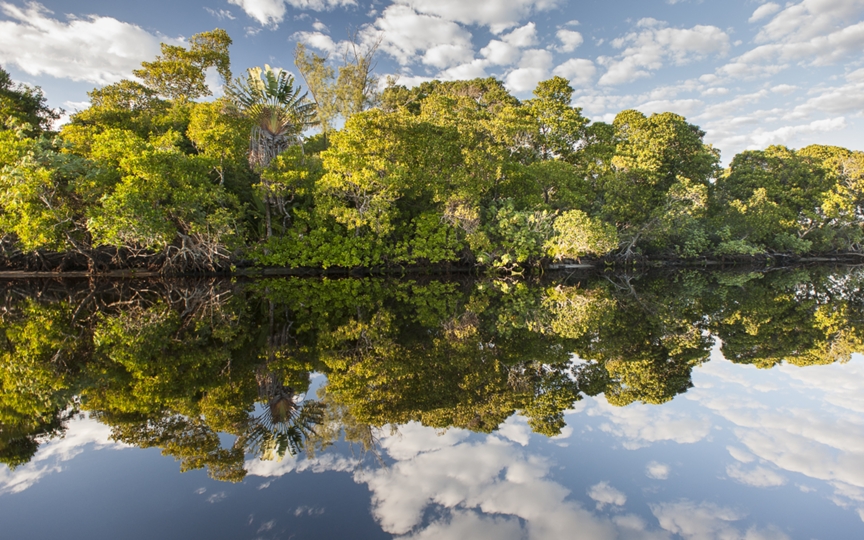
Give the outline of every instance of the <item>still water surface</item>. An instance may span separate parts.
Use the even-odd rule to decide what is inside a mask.
[[[271,280],[242,283],[216,282],[4,283],[0,393],[0,538],[315,538],[856,539],[864,537],[864,356],[864,270],[819,268],[765,272],[736,272],[478,281]]]

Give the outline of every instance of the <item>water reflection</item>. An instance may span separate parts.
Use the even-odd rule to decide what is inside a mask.
[[[667,538],[671,532],[686,537],[795,538],[735,505],[673,496],[634,506],[644,496],[619,478],[584,478],[586,487],[574,493],[570,483],[557,481],[555,452],[573,452],[593,437],[611,437],[626,452],[648,452],[659,443],[706,444],[728,430],[723,462],[713,474],[749,488],[770,489],[793,484],[825,492],[834,504],[864,513],[864,416],[855,363],[838,370],[809,366],[841,363],[863,350],[864,302],[860,292],[862,270],[809,269],[760,273],[683,272],[675,275],[607,276],[577,280],[386,281],[374,279],[163,282],[5,284],[0,341],[0,460],[8,466],[0,475],[3,491],[22,492],[89,444],[154,448],[178,460],[183,471],[203,468],[218,481],[239,482],[250,476],[273,479],[292,471],[345,471],[371,491],[374,517],[386,533],[415,537],[559,538],[578,528],[586,538]],[[681,467],[661,455],[641,462],[641,476],[661,484]],[[545,457],[527,449],[540,436],[551,443]],[[314,373],[326,374],[325,384],[312,388]],[[821,481],[815,488],[800,478]]]

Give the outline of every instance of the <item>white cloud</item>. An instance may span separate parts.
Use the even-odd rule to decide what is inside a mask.
[[[703,101],[696,99],[682,99],[678,100],[652,100],[639,104],[634,108],[648,115],[656,113],[669,112],[673,112],[686,117],[691,115],[702,109],[704,105]]]
[[[418,14],[409,7],[402,5],[392,5],[375,21],[374,27],[366,30],[365,35],[370,36],[382,32],[381,50],[391,55],[400,63],[404,65],[416,62],[423,58],[419,53],[443,45],[471,50],[471,34],[457,24],[432,15]]]
[[[641,518],[631,515],[618,515],[611,519],[595,515],[571,499],[569,490],[549,478],[552,464],[542,458],[525,453],[520,446],[491,435],[469,442],[467,433],[461,430],[450,430],[438,438],[434,429],[410,424],[395,437],[383,436],[382,445],[396,462],[387,468],[356,471],[354,480],[366,483],[372,493],[372,512],[385,532],[413,539],[444,539],[475,538],[479,540],[518,539],[544,540],[571,537],[574,530],[585,540],[668,540],[668,534],[650,529]],[[592,488],[594,496],[608,504],[623,504],[627,497],[602,482]],[[432,523],[424,523],[424,517],[429,515],[434,510]]]
[[[626,502],[627,498],[624,494],[613,487],[607,482],[603,481],[590,487],[586,493],[597,502],[597,508],[602,510],[606,505],[623,506]]]
[[[531,429],[523,419],[517,416],[513,416],[509,418],[498,428],[497,433],[507,439],[523,446],[527,446],[530,441]]]
[[[833,33],[842,28],[850,21],[854,21],[864,9],[864,0],[804,0],[797,4],[787,4],[786,8],[765,25],[756,38],[758,42],[768,42],[782,40],[789,42],[798,42]]]
[[[292,35],[292,39],[311,47],[327,53],[332,53],[338,49],[338,45],[330,36],[319,31],[314,32],[297,32]]]
[[[579,32],[565,29],[562,29],[557,31],[556,35],[561,44],[557,49],[561,52],[572,52],[584,42],[584,38]]]
[[[788,144],[798,136],[816,133],[824,133],[843,129],[848,126],[843,116],[832,118],[819,120],[815,120],[809,123],[796,125],[788,125],[772,130],[758,130],[751,134],[752,148],[759,149],[766,147],[773,144]]]
[[[356,0],[227,0],[231,4],[239,6],[250,17],[254,19],[264,26],[275,27],[283,21],[288,5],[294,8],[304,10],[324,11],[339,7],[351,6],[356,5]]]
[[[43,443],[32,459],[27,463],[11,471],[4,466],[0,467],[0,494],[7,493],[18,493],[27,489],[49,474],[60,472],[62,468],[62,463],[70,460],[84,451],[85,447],[91,446],[95,449],[116,449],[129,448],[129,446],[110,440],[111,428],[92,419],[79,419],[70,422],[63,438],[54,439]]]
[[[563,77],[571,81],[574,86],[587,86],[593,81],[597,71],[596,67],[591,60],[578,58],[574,58],[566,61],[553,69],[553,74]]]
[[[671,469],[669,465],[660,463],[655,461],[647,463],[646,470],[646,476],[653,479],[660,480],[664,480],[668,479]]]
[[[769,2],[762,5],[755,10],[752,15],[748,20],[748,22],[756,22],[776,13],[783,8],[778,4],[773,2]]]
[[[396,0],[397,3],[409,6],[418,12],[437,16],[446,20],[458,22],[463,24],[489,26],[492,31],[497,34],[506,29],[514,26],[532,13],[552,9],[562,3],[558,0],[487,0],[479,1],[457,0]]]
[[[229,3],[240,7],[250,17],[258,21],[261,25],[274,27],[283,21],[286,10],[286,6],[284,0],[228,0]]]
[[[666,23],[646,17],[637,23],[638,30],[612,41],[614,47],[623,50],[618,57],[599,57],[598,62],[607,67],[607,71],[599,80],[600,85],[612,85],[621,84],[645,77],[662,67],[667,60],[680,65],[712,55],[724,55],[730,48],[729,36],[717,27],[700,25],[687,29],[666,27]]]
[[[552,55],[549,51],[540,49],[532,49],[525,51],[519,63],[519,67],[508,74],[505,80],[506,86],[512,91],[516,93],[523,93],[533,90],[539,82],[548,78],[553,59]]]
[[[663,528],[688,540],[787,540],[788,536],[775,529],[761,529],[751,528],[745,532],[735,527],[734,523],[744,518],[746,514],[737,510],[718,506],[711,503],[696,503],[686,500],[673,503],[665,503],[649,505]]]
[[[223,9],[215,10],[208,7],[203,8],[213,16],[220,20],[228,19],[229,20],[234,20],[235,18],[233,14],[228,10]]]
[[[131,77],[132,69],[137,69],[142,61],[151,59],[158,54],[160,40],[175,44],[180,42],[151,34],[140,27],[110,17],[90,16],[79,18],[69,16],[66,22],[51,17],[52,13],[39,3],[29,3],[24,8],[2,1],[0,9],[10,20],[0,21],[0,64],[15,64],[23,71],[33,76],[45,74],[55,77],[88,82],[102,85],[116,82],[125,77]]]
[[[529,22],[523,26],[515,29],[509,33],[501,36],[501,39],[512,46],[522,48],[534,46],[538,44],[536,27],[535,23]]]
[[[424,64],[431,65],[440,69],[447,68],[456,65],[468,63],[473,59],[474,55],[472,48],[462,45],[440,44],[427,49],[422,60]]]
[[[805,116],[815,113],[820,113],[832,115],[841,114],[861,114],[864,109],[864,81],[855,76],[864,73],[864,68],[847,76],[847,83],[836,86],[820,86],[811,90],[812,97],[794,109],[793,116],[798,117]]]
[[[762,77],[788,68],[791,63],[819,66],[833,64],[844,59],[859,56],[864,44],[864,23],[860,19],[864,6],[864,0],[805,0],[796,4],[788,4],[764,26],[756,37],[756,42],[760,44],[719,69],[718,75],[734,77]],[[754,18],[761,9],[773,4],[767,4],[754,12]]]
[[[761,466],[756,466],[748,469],[737,463],[734,463],[726,467],[726,472],[729,477],[736,480],[741,483],[755,487],[774,487],[782,485],[786,483],[786,478],[771,469]]]
[[[676,409],[674,402],[660,407],[637,404],[632,404],[626,407],[615,407],[602,400],[597,400],[595,406],[587,411],[590,416],[603,416],[607,421],[600,425],[601,430],[621,438],[624,448],[637,449],[661,441],[672,441],[683,444],[695,443],[705,438],[711,430],[711,421],[701,415],[688,414]]]
[[[507,66],[516,62],[522,54],[519,48],[499,40],[491,40],[488,45],[479,51],[491,64],[496,65]]]

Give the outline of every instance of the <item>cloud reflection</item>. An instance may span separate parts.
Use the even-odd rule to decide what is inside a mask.
[[[128,445],[115,442],[110,440],[111,428],[92,419],[86,418],[71,421],[64,437],[50,440],[42,445],[31,461],[15,469],[11,470],[4,466],[0,467],[0,494],[21,492],[29,488],[46,476],[63,470],[62,463],[72,459],[83,452],[88,445],[92,445],[94,449],[110,448],[114,449],[129,448]]]

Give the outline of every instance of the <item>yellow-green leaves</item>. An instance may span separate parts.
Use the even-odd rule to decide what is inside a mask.
[[[231,81],[230,59],[228,49],[233,41],[223,29],[217,29],[195,35],[190,39],[188,48],[161,43],[161,54],[152,62],[142,62],[142,69],[134,70],[134,75],[140,78],[146,86],[160,95],[170,99],[181,99],[192,100],[213,94],[206,84],[206,70],[212,67],[216,69],[224,81]]]

